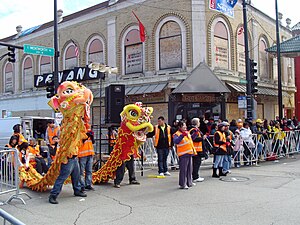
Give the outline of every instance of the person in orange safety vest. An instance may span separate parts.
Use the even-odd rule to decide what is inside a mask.
[[[95,190],[92,186],[92,167],[93,163],[94,149],[93,144],[95,143],[93,131],[89,130],[86,134],[87,134],[88,138],[83,140],[83,145],[79,148],[78,152],[78,156],[80,169],[80,179],[81,191],[90,190]]]
[[[228,123],[222,122],[218,124],[218,130],[215,132],[214,137],[215,158],[215,159],[213,167],[213,173],[212,177],[217,178],[219,178],[220,175],[223,175],[222,169],[223,165],[223,161],[224,157],[227,153],[227,146],[231,145],[230,144],[230,142],[227,142],[225,132],[225,127],[226,127]],[[219,175],[217,174],[217,170],[219,167]]]
[[[203,140],[207,139],[206,138],[206,135],[202,135],[201,131],[199,130],[200,122],[199,118],[193,118],[191,121],[192,127],[189,132],[190,132],[190,135],[193,136],[193,134],[197,132],[197,135],[195,139],[193,139],[193,143],[197,154],[192,157],[193,165],[193,173],[192,171],[193,182],[201,182],[205,179],[199,175],[199,171],[201,164],[202,158],[204,158],[204,151],[202,146]]]
[[[53,145],[55,144],[53,140],[53,137],[56,136],[59,138],[60,136],[60,127],[55,125],[53,120],[48,120],[47,122],[47,126],[48,126],[46,130],[45,137],[46,143],[47,145],[51,144],[49,145]]]
[[[172,147],[172,143],[171,128],[168,124],[165,123],[164,119],[161,115],[158,119],[158,125],[155,126],[153,131],[147,134],[148,139],[149,138],[154,136],[154,147],[155,147],[157,151],[158,161],[158,172],[160,176],[170,176],[170,173],[168,172],[167,161],[168,156],[169,152]]]
[[[188,131],[187,132],[187,127],[185,123],[179,120],[178,125],[179,130],[173,135],[173,141],[175,145],[176,143],[177,149],[177,154],[179,158],[179,170],[180,168],[179,177],[179,183],[180,189],[187,189],[192,186],[197,184],[192,182],[192,156],[196,154],[196,151],[193,144],[193,139],[191,138],[195,138],[198,134],[198,131],[193,134],[193,136],[192,137]]]

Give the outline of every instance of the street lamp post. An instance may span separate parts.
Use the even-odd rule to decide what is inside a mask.
[[[54,67],[53,80],[55,88],[55,92],[57,91],[58,83],[58,60],[59,56],[58,43],[58,32],[57,25],[58,27],[57,14],[57,0],[54,0],[54,49],[55,53],[54,58]]]
[[[282,87],[281,78],[282,80],[281,71],[281,62],[280,45],[280,36],[279,27],[278,10],[278,5],[277,0],[275,0],[275,4],[276,20],[276,37],[277,55],[277,60],[278,78],[278,100],[279,118],[282,119],[283,117],[283,111],[282,94]]]

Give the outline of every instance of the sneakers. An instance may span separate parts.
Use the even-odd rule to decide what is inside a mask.
[[[120,188],[120,184],[115,184],[114,187],[116,188]]]
[[[190,187],[196,186],[196,183],[192,182],[192,184],[187,187]]]
[[[181,186],[178,188],[183,189],[189,189],[189,188],[186,184],[185,186]]]
[[[132,180],[131,182],[130,180],[130,184],[135,185],[140,185],[140,183],[136,180]]]
[[[165,174],[163,173],[159,173],[159,176],[165,176]]]
[[[49,198],[49,203],[54,204],[58,204],[58,203],[56,199],[57,197],[53,195],[50,195]]]
[[[204,180],[204,178],[200,177],[197,179],[193,180],[193,182],[203,182]]]
[[[87,196],[84,192],[80,191],[78,192],[74,192],[74,195],[80,197],[87,197]]]
[[[166,176],[171,176],[171,175],[168,171],[163,174]]]
[[[88,190],[94,190],[92,191],[96,190],[90,185],[87,186],[83,189]]]

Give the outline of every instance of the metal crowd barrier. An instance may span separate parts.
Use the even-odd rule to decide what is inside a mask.
[[[300,152],[300,130],[295,130],[293,131],[283,131],[275,133],[273,132],[267,132],[265,135],[261,134],[252,134],[250,138],[246,140],[242,140],[242,145],[237,151],[233,151],[232,159],[234,163],[238,164],[251,165],[255,164],[259,161],[263,161],[270,160],[272,157],[277,159],[285,157],[292,157],[293,154]],[[153,138],[148,138],[146,142],[140,147],[140,151],[143,155],[143,164],[139,161],[137,161],[137,166],[154,168],[157,167],[157,155],[156,150],[153,144]],[[168,159],[168,167],[178,166],[178,157],[176,153],[176,149],[177,148],[173,147],[169,154]],[[209,137],[211,138],[205,140],[205,144],[210,148],[212,148],[212,140],[213,136]],[[210,163],[212,159],[204,160],[204,164],[206,161]],[[282,134],[282,140],[280,139]]]
[[[0,217],[4,218],[3,219],[3,224],[6,225],[8,221],[10,224],[17,225],[25,225],[24,223],[12,216],[12,215],[1,209],[0,210]]]
[[[6,204],[10,202],[14,199],[19,199],[24,204],[26,204],[23,198],[19,197],[22,195],[25,195],[31,198],[28,194],[24,192],[20,192],[19,187],[20,180],[19,179],[19,168],[21,164],[19,160],[18,154],[18,150],[14,148],[0,148],[0,196],[2,195],[6,195],[12,193],[14,193],[5,201],[1,201],[0,199],[0,205]]]
[[[238,151],[234,152],[233,159],[235,163],[251,164],[259,162],[257,161],[274,160],[279,159],[285,157],[292,157],[294,153],[298,153],[300,150],[300,133],[299,129],[294,131],[267,132],[266,134],[253,134],[250,139],[244,140],[242,138],[243,144]]]

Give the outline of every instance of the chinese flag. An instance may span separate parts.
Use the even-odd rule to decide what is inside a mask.
[[[145,42],[146,37],[145,32],[145,28],[144,26],[135,13],[132,11],[133,15],[135,16],[139,23],[139,27],[140,37],[141,42]]]

